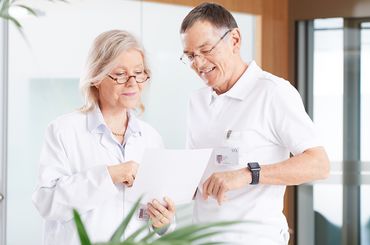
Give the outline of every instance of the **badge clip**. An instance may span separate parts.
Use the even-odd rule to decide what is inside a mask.
[[[232,131],[233,130],[228,130],[226,135],[226,139],[229,139],[231,135]]]

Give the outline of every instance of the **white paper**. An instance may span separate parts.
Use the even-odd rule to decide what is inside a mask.
[[[207,166],[213,149],[181,150],[155,149],[149,149],[144,152],[143,160],[139,165],[138,173],[135,180],[131,188],[126,188],[125,198],[129,201],[133,202],[143,195],[142,203],[146,203],[152,201],[154,198],[161,202],[165,196],[166,196],[173,200],[176,205],[188,203],[192,201],[193,196]]]

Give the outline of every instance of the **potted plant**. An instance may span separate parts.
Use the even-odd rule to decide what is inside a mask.
[[[200,245],[221,244],[223,242],[205,242],[204,239],[211,237],[222,232],[219,228],[239,223],[242,223],[239,221],[232,221],[218,222],[206,224],[196,224],[185,226],[163,235],[159,238],[155,236],[156,232],[154,230],[143,237],[141,236],[147,232],[147,225],[140,228],[133,233],[124,240],[121,239],[130,221],[140,204],[141,197],[135,204],[128,214],[113,234],[109,241],[97,243],[92,243],[81,219],[79,213],[75,210],[73,210],[74,215],[74,219],[77,229],[81,244],[82,245],[144,245],[148,244],[159,245],[188,245],[196,243]]]

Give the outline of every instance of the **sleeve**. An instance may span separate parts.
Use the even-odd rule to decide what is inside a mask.
[[[176,218],[175,215],[170,225],[168,225],[160,229],[157,229],[156,232],[156,237],[159,238],[163,235],[173,232],[176,228]],[[155,230],[150,224],[149,229],[149,231],[152,232]]]
[[[273,132],[278,141],[279,144],[285,147],[294,155],[301,153],[310,148],[321,145],[317,131],[311,119],[306,112],[301,98],[298,92],[290,83],[286,81],[286,84],[278,85],[273,91],[271,102],[271,109],[272,107],[270,124]]]
[[[95,166],[78,172],[72,173],[71,168],[72,163],[68,160],[65,144],[61,136],[61,132],[56,129],[55,125],[50,124],[46,132],[44,143],[41,153],[40,162],[38,183],[36,189],[33,194],[32,199],[34,204],[43,218],[50,220],[68,221],[73,218],[72,208],[76,208],[81,213],[87,212],[95,208],[107,199],[118,193],[118,190],[112,181],[106,166],[104,165]]]

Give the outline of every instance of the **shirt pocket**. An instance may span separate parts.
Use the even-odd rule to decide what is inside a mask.
[[[261,149],[271,144],[261,133],[253,129],[248,129],[244,130],[239,130],[231,131],[224,141],[224,146],[233,148],[237,148],[239,152],[239,162],[242,162],[245,166],[246,162],[257,160],[256,159],[256,153]]]

